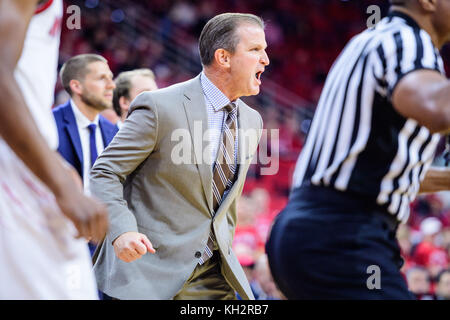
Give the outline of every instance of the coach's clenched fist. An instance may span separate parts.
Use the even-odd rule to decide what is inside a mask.
[[[136,232],[127,232],[122,234],[114,240],[113,245],[116,256],[120,259],[125,262],[131,262],[140,258],[148,252],[151,253],[155,253],[155,250],[146,235]]]

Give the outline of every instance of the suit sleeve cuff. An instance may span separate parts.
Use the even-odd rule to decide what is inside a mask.
[[[111,243],[112,244],[116,238],[123,234],[123,233],[130,232],[139,232],[138,229],[136,220],[133,214],[132,213],[128,213],[127,217],[123,217],[120,219],[116,219],[116,221],[112,221],[110,227],[110,229],[108,233],[108,238],[110,239]]]

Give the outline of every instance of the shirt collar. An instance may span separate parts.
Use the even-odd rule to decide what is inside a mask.
[[[405,13],[398,11],[394,10],[390,10],[388,14],[388,17],[399,17],[403,19],[407,24],[416,29],[421,29],[421,27],[419,25],[412,17]]]
[[[80,128],[86,128],[91,124],[93,123],[97,125],[98,128],[99,120],[99,115],[96,116],[92,122],[79,110],[75,103],[71,98],[70,100],[70,104],[72,108],[77,124]]]
[[[224,107],[230,103],[230,100],[210,81],[203,71],[202,72],[200,78],[203,91],[204,94],[209,102],[212,106],[216,112],[220,110]]]

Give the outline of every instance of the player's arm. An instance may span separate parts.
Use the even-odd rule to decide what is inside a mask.
[[[397,85],[392,94],[392,102],[395,109],[402,115],[407,118],[411,118],[415,120],[420,124],[426,127],[433,133],[438,133],[446,134],[450,133],[450,82],[446,78],[436,71],[428,70],[425,69],[412,72],[403,77]]]
[[[73,221],[79,232],[79,236],[91,237],[95,240],[101,240],[107,229],[107,214],[104,206],[93,200],[84,196],[77,186],[73,183],[67,171],[41,135],[28,109],[14,77],[14,71],[22,50],[27,28],[36,7],[38,0],[0,0],[0,119],[0,135],[18,156],[30,169],[53,193],[59,206],[64,214]]]
[[[450,168],[444,167],[431,167],[427,172],[424,179],[421,183],[419,193],[431,193],[450,190]]]

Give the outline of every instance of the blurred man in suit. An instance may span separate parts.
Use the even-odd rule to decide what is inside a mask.
[[[113,75],[104,57],[94,54],[82,54],[73,57],[64,63],[60,71],[60,78],[65,89],[71,97],[69,101],[53,109],[53,113],[58,130],[59,143],[58,151],[66,161],[72,165],[81,177],[85,193],[89,195],[89,172],[97,157],[109,143],[119,129],[100,114],[100,112],[107,109],[111,109],[113,92],[115,85],[112,79]],[[89,242],[89,248],[92,256],[96,247],[95,243]]]
[[[113,108],[119,119],[116,124],[120,130],[127,116],[130,105],[137,95],[145,91],[152,91],[158,89],[153,71],[152,70],[145,68],[122,72],[114,80],[116,87],[113,94]]]
[[[60,71],[60,78],[65,89],[72,98],[65,103],[53,109],[53,113],[58,128],[59,140],[58,152],[75,168],[82,178],[85,192],[89,192],[89,172],[97,157],[109,143],[117,132],[118,128],[101,115],[101,111],[112,108],[112,99],[115,86],[112,73],[104,57],[94,54],[83,54],[72,57],[64,63]]]

